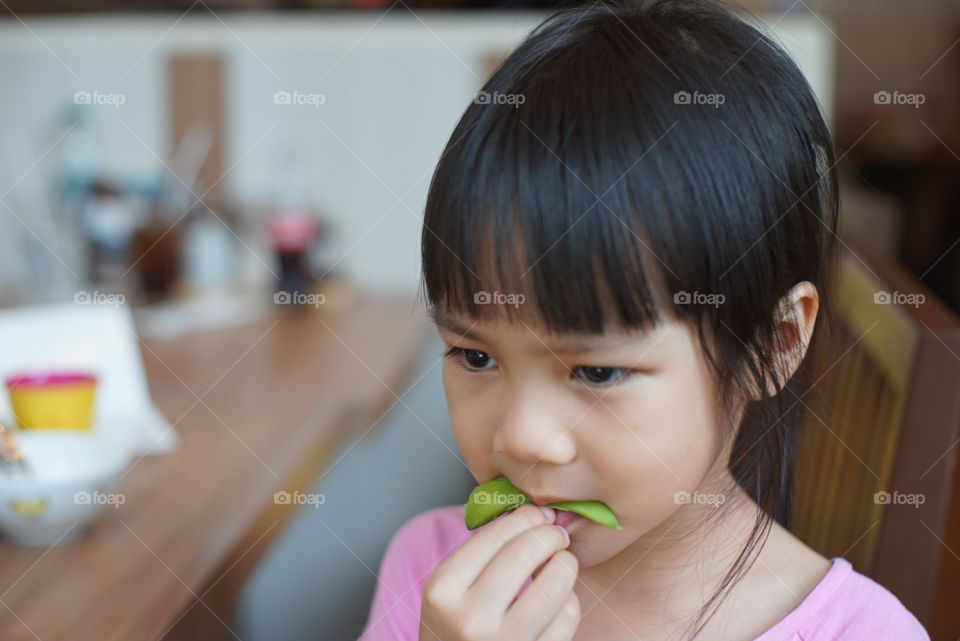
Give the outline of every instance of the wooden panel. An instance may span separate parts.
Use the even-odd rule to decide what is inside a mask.
[[[894,454],[900,437],[901,418],[919,334],[899,305],[878,303],[875,295],[885,296],[884,284],[873,277],[867,267],[849,254],[844,254],[840,264],[835,334],[821,339],[815,350],[814,380],[823,376],[817,386],[821,391],[811,401],[798,451],[793,529],[798,536],[826,556],[845,556],[859,572],[871,573],[880,534],[878,525],[886,505],[875,502],[875,494],[889,487]]]
[[[197,197],[212,187],[211,194],[217,194],[224,171],[223,160],[223,120],[224,116],[223,61],[219,55],[196,55],[176,54],[169,60],[170,118],[170,149],[175,150],[189,129],[196,123],[208,125],[213,135],[213,144],[200,169],[194,191]]]
[[[814,380],[823,375],[810,397],[810,409],[798,447],[791,510],[791,529],[800,538],[826,556],[845,556],[858,570],[886,586],[925,624],[930,621],[937,573],[951,555],[943,542],[955,471],[955,446],[960,414],[960,321],[914,279],[892,265],[873,256],[867,263],[846,251],[842,256],[834,335],[822,335],[813,349]],[[876,501],[876,492],[920,497],[921,503]],[[876,293],[901,296],[887,305],[873,299]],[[903,296],[923,296],[915,305]]]

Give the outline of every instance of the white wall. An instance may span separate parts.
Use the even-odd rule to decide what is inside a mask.
[[[336,220],[336,252],[346,252],[339,266],[370,288],[412,290],[418,281],[420,220],[431,171],[454,124],[480,84],[486,57],[511,48],[543,17],[538,12],[471,13],[466,18],[444,13],[375,13],[295,15],[224,14],[218,17],[199,9],[184,16],[162,15],[27,19],[25,24],[12,18],[0,21],[0,148],[29,149],[9,163],[0,152],[0,194],[25,173],[43,172],[57,154],[55,149],[29,170],[35,159],[48,151],[57,134],[57,114],[81,90],[124,94],[124,105],[97,107],[93,131],[106,154],[108,170],[126,174],[152,171],[169,155],[165,60],[176,51],[217,51],[227,60],[226,175],[222,181],[227,193],[241,199],[263,201],[276,194],[278,170],[293,150],[301,160],[308,197]],[[816,19],[790,15],[775,26],[775,31],[792,50],[826,106],[831,102],[833,43],[831,34]],[[0,209],[0,280],[16,279],[23,269],[12,244],[16,238],[33,236],[24,225],[43,235],[41,221],[26,207],[14,207],[22,222]],[[273,104],[273,93],[280,90],[324,94],[322,106]],[[29,181],[22,179],[6,198],[11,205]],[[70,265],[69,252],[51,240],[47,244]],[[262,271],[259,260],[247,255],[249,269]],[[73,281],[55,258],[52,270]],[[35,244],[36,252],[50,252]]]

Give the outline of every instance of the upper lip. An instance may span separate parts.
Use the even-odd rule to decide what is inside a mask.
[[[514,482],[514,486],[526,496],[534,503],[541,506],[550,503],[572,501],[576,499],[572,499],[560,496],[547,494],[540,494],[526,491]]]

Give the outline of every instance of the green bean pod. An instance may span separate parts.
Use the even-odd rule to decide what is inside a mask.
[[[512,484],[506,477],[500,477],[479,485],[472,490],[465,505],[465,515],[466,527],[471,531],[493,520],[507,510],[532,501]]]
[[[532,501],[512,484],[506,477],[502,476],[479,485],[472,490],[465,505],[465,522],[468,530],[473,530],[493,520],[506,511]],[[622,529],[611,509],[604,502],[593,500],[548,503],[547,507],[572,512],[613,529]]]
[[[550,503],[546,506],[560,510],[570,511],[613,529],[622,529],[618,522],[614,513],[606,504],[600,501],[592,500]]]

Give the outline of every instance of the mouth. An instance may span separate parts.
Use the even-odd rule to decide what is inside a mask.
[[[577,521],[576,517],[584,517],[613,529],[622,529],[614,513],[605,503],[595,500],[577,500],[573,501],[553,500],[557,497],[541,495],[534,497],[527,495],[510,482],[506,477],[501,476],[476,486],[471,492],[465,505],[466,521],[467,528],[472,530],[494,519],[502,513],[523,503],[529,502],[553,508],[557,511],[557,524],[571,524]],[[562,514],[571,514],[561,518]]]
[[[564,528],[567,529],[573,524],[582,520],[583,519],[580,515],[570,511],[556,510],[555,524]]]
[[[575,499],[570,499],[553,495],[537,495],[521,490],[520,491],[524,493],[532,502],[539,506],[543,506],[550,503],[573,501]]]
[[[576,522],[583,519],[580,515],[572,511],[556,508],[554,504],[575,504],[579,502],[574,499],[565,498],[555,495],[537,495],[530,493],[524,492],[531,502],[539,506],[548,506],[553,507],[556,515],[554,523],[566,529]]]

